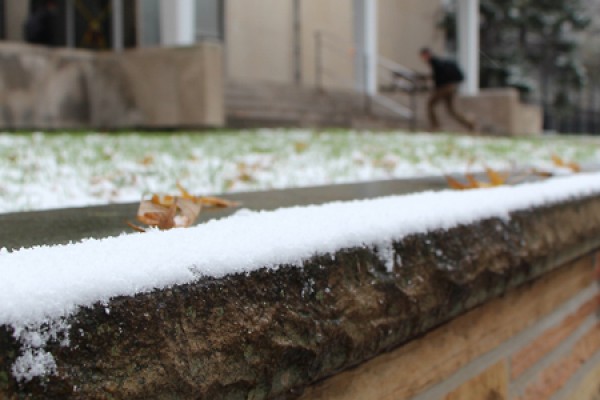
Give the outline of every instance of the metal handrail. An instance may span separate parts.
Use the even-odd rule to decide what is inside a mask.
[[[392,74],[393,79],[397,81],[399,77],[403,82],[395,82],[394,90],[400,89],[410,94],[410,107],[407,107],[388,97],[380,95],[375,95],[370,98],[372,102],[403,118],[410,120],[411,129],[415,130],[417,122],[417,109],[416,94],[420,89],[423,81],[419,74],[408,68],[384,57],[378,55],[378,66]],[[345,50],[351,50],[351,55],[347,58],[352,59],[355,51],[354,44],[330,32],[320,30],[315,31],[315,82],[317,87],[320,91],[324,90],[324,84],[323,79],[327,71],[325,67],[323,49],[334,50],[338,55],[345,54]]]
[[[411,120],[411,125],[415,115],[414,111],[409,108],[404,106],[389,98],[379,95],[377,95],[372,98],[373,102],[404,118]]]
[[[410,117],[411,121],[411,129],[415,130],[417,126],[417,93],[428,90],[427,78],[419,73],[411,69],[396,62],[381,56],[378,56],[378,65],[392,75],[393,83],[390,90],[395,91],[399,90],[409,95],[410,107],[412,114]]]
[[[404,66],[382,56],[378,56],[378,64],[385,69],[393,73],[403,77],[408,80],[414,80],[414,81],[418,80],[418,74],[414,71]]]

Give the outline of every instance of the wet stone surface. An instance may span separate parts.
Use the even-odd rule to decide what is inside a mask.
[[[0,248],[16,249],[40,245],[64,244],[86,238],[100,238],[119,235],[124,232],[132,232],[125,224],[126,219],[134,222],[139,203],[134,203],[80,208],[76,208],[6,214],[0,214]],[[350,184],[257,192],[237,193],[222,195],[227,198],[242,203],[241,207],[256,210],[273,210],[278,208],[359,199],[365,199],[389,195],[396,195],[428,190],[439,190],[448,187],[445,179],[441,177],[380,181]],[[238,209],[203,210],[197,223],[203,223],[210,219],[227,217]]]
[[[588,198],[549,207],[515,213],[509,221],[493,219],[430,234],[409,236],[394,243],[392,252],[370,247],[345,249],[336,253],[314,257],[301,268],[289,266],[217,279],[201,278],[195,283],[113,300],[84,309],[70,318],[70,346],[64,348],[52,342],[48,348],[57,361],[58,375],[19,384],[12,378],[10,369],[19,351],[8,327],[0,327],[0,398],[71,399],[290,399],[298,397],[307,385],[360,363],[420,335],[470,309],[515,287],[539,277],[572,259],[600,246],[600,198]],[[388,269],[389,260],[383,254],[392,255],[393,269]]]

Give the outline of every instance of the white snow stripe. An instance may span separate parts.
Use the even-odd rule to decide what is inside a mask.
[[[577,197],[600,194],[600,173],[569,176],[516,186],[464,191],[429,192],[359,201],[330,203],[324,205],[281,209],[269,212],[243,213],[192,228],[142,234],[132,234],[100,240],[87,240],[77,244],[0,252],[0,324],[19,326],[68,315],[81,306],[87,306],[120,295],[130,295],[172,285],[192,282],[202,276],[216,277],[284,264],[296,265],[316,254],[325,254],[344,248],[389,242],[411,234],[449,228],[491,217],[507,218],[512,211],[554,203]]]

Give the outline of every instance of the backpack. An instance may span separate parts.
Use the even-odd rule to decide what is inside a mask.
[[[449,60],[444,60],[444,67],[446,75],[449,81],[458,83],[464,81],[464,75],[462,71],[456,62]]]
[[[47,44],[48,39],[48,14],[46,10],[40,8],[28,16],[24,24],[24,36],[26,41],[30,43],[41,44]]]

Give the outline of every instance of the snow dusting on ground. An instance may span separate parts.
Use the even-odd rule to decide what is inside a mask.
[[[139,201],[142,195],[153,192],[176,193],[177,180],[195,194],[212,194],[236,191],[259,190],[433,175],[456,172],[463,173],[486,165],[498,169],[508,169],[523,165],[542,167],[551,166],[550,156],[556,154],[567,160],[581,162],[600,162],[600,140],[592,138],[543,137],[514,139],[436,134],[383,133],[344,131],[324,132],[305,130],[264,129],[244,132],[221,132],[186,134],[160,134],[154,133],[124,134],[73,133],[0,134],[0,213],[29,210]]]

